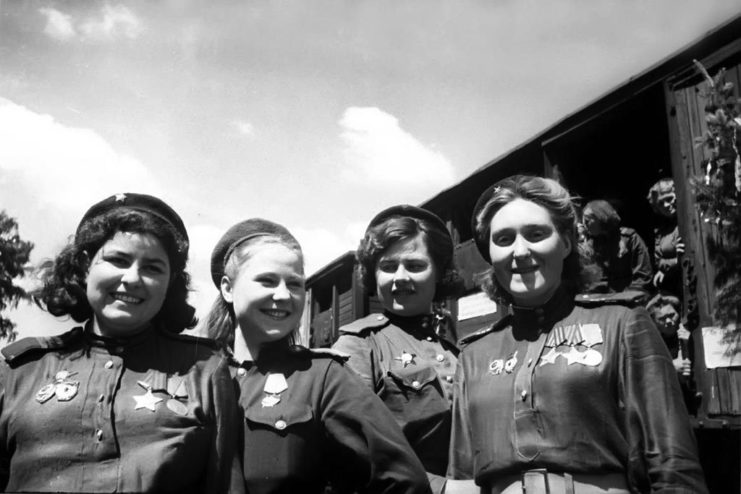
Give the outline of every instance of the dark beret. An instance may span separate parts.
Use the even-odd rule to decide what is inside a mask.
[[[488,187],[479,197],[474,207],[471,219],[471,228],[477,248],[483,258],[487,263],[491,263],[489,250],[490,242],[488,225],[484,232],[479,233],[477,230],[477,217],[487,203],[501,187],[498,182]]]
[[[212,279],[217,288],[219,288],[224,274],[224,269],[226,262],[231,254],[237,246],[247,240],[262,236],[274,236],[287,237],[298,243],[290,232],[282,225],[260,218],[252,218],[236,224],[229,228],[216,244],[211,256],[211,273]]]
[[[427,210],[414,206],[405,204],[390,207],[377,214],[370,222],[367,229],[370,229],[382,223],[386,220],[393,217],[409,217],[428,221],[433,226],[437,227],[443,231],[448,232],[446,224],[435,214]]]
[[[189,240],[185,226],[181,218],[172,208],[159,198],[150,195],[134,193],[118,193],[107,198],[95,204],[85,213],[78,226],[77,233],[79,233],[83,225],[92,219],[118,209],[138,211],[148,213],[157,217],[173,227],[187,245]]]

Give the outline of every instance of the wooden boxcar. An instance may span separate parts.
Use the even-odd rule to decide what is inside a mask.
[[[703,152],[694,141],[706,132],[704,113],[707,83],[692,61],[700,61],[711,75],[725,67],[728,80],[741,87],[741,17],[738,17],[566,117],[514,149],[486,164],[464,180],[421,204],[445,220],[456,242],[456,260],[466,282],[467,293],[461,299],[448,301],[449,308],[458,319],[458,337],[489,324],[499,316],[496,308],[476,288],[473,278],[487,267],[473,245],[470,218],[475,201],[487,186],[500,179],[516,173],[531,173],[556,178],[585,201],[598,198],[607,199],[617,205],[624,223],[636,229],[644,239],[653,239],[653,215],[646,198],[649,187],[659,178],[672,176],[676,184],[679,229],[687,248],[682,259],[686,307],[694,348],[693,375],[696,393],[689,404],[709,485],[714,493],[740,492],[741,367],[707,368],[702,329],[717,325],[712,316],[715,299],[713,266],[709,259],[705,239],[709,232],[696,207],[691,179],[703,175]],[[378,301],[370,294],[365,294],[353,274],[353,252],[348,252],[310,277],[312,343],[317,346],[329,346],[337,336],[337,329],[344,324],[378,309]]]

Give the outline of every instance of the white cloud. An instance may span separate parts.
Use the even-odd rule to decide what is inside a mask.
[[[400,126],[397,118],[375,107],[351,107],[346,109],[339,123],[342,128],[341,138],[343,142],[347,169],[343,169],[343,175],[350,180],[382,184],[386,187],[408,188],[413,187],[424,189],[452,185],[454,178],[454,170],[451,164],[443,154],[423,144]]]
[[[44,28],[44,33],[50,37],[59,40],[66,41],[76,36],[76,32],[72,22],[71,16],[52,8],[42,8],[38,11],[46,17],[46,24]]]
[[[237,120],[232,123],[233,125],[239,133],[249,137],[254,137],[255,133],[255,129],[253,124],[249,122],[241,120]]]
[[[105,4],[98,13],[82,19],[73,17],[53,8],[43,8],[38,10],[46,18],[47,22],[43,32],[50,37],[62,41],[68,41],[73,39],[103,41],[109,41],[121,38],[133,39],[139,36],[143,30],[141,22],[132,11],[122,5],[115,5]]]
[[[46,207],[78,214],[85,208],[109,194],[129,190],[141,192],[157,193],[159,189],[149,171],[137,160],[119,153],[102,137],[91,129],[68,127],[56,121],[52,116],[35,113],[4,98],[0,98],[0,160],[0,189],[5,204],[27,201],[23,194],[31,192],[34,198],[34,207]]]

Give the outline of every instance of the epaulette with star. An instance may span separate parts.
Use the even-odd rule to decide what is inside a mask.
[[[340,334],[354,334],[358,335],[367,330],[376,330],[382,328],[389,324],[389,320],[384,314],[371,314],[339,328]]]
[[[625,290],[625,291],[614,293],[590,293],[580,294],[575,296],[575,303],[580,306],[591,307],[606,305],[622,305],[630,307],[635,307],[643,305],[647,302],[647,293],[639,290]]]
[[[44,337],[29,337],[23,338],[4,347],[0,352],[7,363],[12,365],[20,360],[24,356],[32,355],[35,353],[42,353],[50,351],[62,349],[81,339],[83,334],[83,327],[78,327],[59,335]]]
[[[495,322],[493,325],[487,326],[459,339],[458,346],[461,348],[486,335],[493,332],[498,331],[502,329],[508,325],[511,317],[510,315],[506,315]]]

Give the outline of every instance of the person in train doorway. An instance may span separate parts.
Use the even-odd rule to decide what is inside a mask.
[[[428,473],[433,492],[454,492],[452,483],[446,487],[447,452],[450,436],[453,378],[457,362],[458,348],[451,318],[438,303],[457,293],[462,283],[454,267],[453,256],[454,244],[446,225],[438,216],[424,209],[409,205],[397,205],[384,210],[372,219],[356,252],[358,272],[367,293],[377,295],[384,313],[372,314],[340,328],[340,335],[333,348],[349,355],[348,366],[355,371],[362,381],[382,399],[391,411]]]
[[[300,245],[285,227],[265,219],[253,218],[236,224],[227,230],[215,246],[211,260],[212,280],[221,292],[208,316],[208,334],[224,345],[233,356],[231,368],[240,413],[243,417],[240,438],[244,488],[250,494],[375,493],[426,494],[430,491],[424,470],[390,413],[377,396],[357,383],[357,379],[343,364],[344,360],[333,352],[310,349],[294,344],[306,297],[303,257]]]
[[[645,308],[624,306],[625,293],[577,296],[585,281],[577,243],[577,217],[569,192],[555,180],[519,175],[502,180],[485,191],[475,206],[472,222],[476,245],[491,267],[483,288],[493,299],[510,307],[509,313],[490,327],[463,338],[456,382],[449,473],[452,478],[473,478],[486,494],[559,494],[707,492],[692,431],[669,353]]]
[[[653,277],[653,284],[661,293],[668,293],[682,300],[683,296],[681,267],[679,259],[685,251],[685,246],[679,234],[676,212],[676,196],[673,178],[663,178],[658,181],[650,188],[647,198],[655,214],[656,221],[654,228],[654,261],[655,273]]]
[[[645,304],[653,290],[652,283],[653,273],[650,254],[645,242],[634,229],[621,225],[621,217],[609,202],[604,200],[592,200],[584,206],[582,218],[584,243],[581,248],[590,254],[594,264],[601,273],[600,278],[591,283],[587,290],[595,293],[631,292],[636,302]]]

